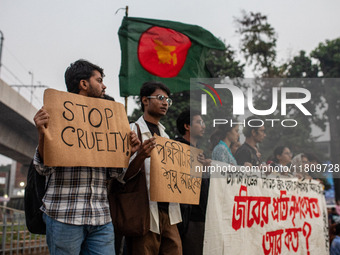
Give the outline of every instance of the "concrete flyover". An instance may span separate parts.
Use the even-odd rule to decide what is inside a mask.
[[[33,117],[38,110],[26,100],[17,92],[0,79],[0,154],[4,155],[17,161],[25,165],[29,164],[34,154],[38,141],[38,135],[34,124]]]

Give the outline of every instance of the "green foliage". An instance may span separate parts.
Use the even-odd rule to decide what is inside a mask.
[[[285,77],[292,78],[317,78],[319,69],[317,65],[316,64],[312,64],[312,61],[310,57],[306,56],[306,52],[304,51],[300,51],[298,56],[295,56],[292,61],[287,62],[289,63],[284,64],[284,68],[287,72]]]
[[[262,77],[275,77],[278,71],[274,65],[276,57],[276,33],[274,29],[267,21],[267,17],[259,13],[252,13],[254,12],[246,13],[244,10],[241,18],[237,18],[235,19],[237,26],[236,32],[241,36],[241,51],[244,55],[245,58],[250,65],[254,64],[254,71],[258,71],[262,72]]]
[[[322,96],[327,103],[327,110],[325,111],[330,126],[331,144],[331,158],[333,163],[340,163],[340,132],[339,134],[340,126],[340,88],[339,84],[340,72],[340,38],[332,40],[328,40],[324,43],[320,43],[316,49],[312,51],[311,56],[318,60],[320,70],[323,78],[330,78],[323,82]],[[336,84],[331,78],[338,78]],[[339,194],[340,197],[340,191]]]
[[[261,144],[259,144],[262,155],[262,160],[264,161],[272,159],[274,149],[278,146],[283,145],[288,147],[296,154],[310,150],[315,150],[315,139],[312,135],[311,125],[313,118],[309,116],[305,116],[299,109],[291,105],[287,105],[287,114],[284,116],[281,115],[280,106],[275,112],[270,115],[266,115],[265,119],[281,120],[273,122],[276,124],[273,124],[269,121],[265,121],[266,133],[266,137]],[[253,104],[255,109],[262,110],[270,109],[273,103],[272,101],[273,87],[290,87],[295,86],[299,80],[294,79],[293,83],[291,79],[255,79],[256,85],[252,84],[253,96]],[[283,127],[280,123],[283,119],[292,119],[296,120],[298,124],[296,127],[292,128]],[[314,105],[310,103],[304,106],[312,113]],[[300,87],[307,86],[310,84],[309,83],[303,84],[301,80]],[[281,98],[278,96],[278,105],[281,105]]]
[[[238,77],[244,77],[244,64],[241,64],[240,61],[235,60],[235,51],[233,51],[230,45],[226,45],[226,50],[222,51],[214,50],[210,50],[210,51],[207,58],[206,63],[208,69],[214,78],[221,77],[235,78]]]
[[[312,52],[312,57],[318,57],[323,59],[319,61],[320,65],[314,64],[311,58],[303,50],[290,61],[278,67],[275,62],[276,56],[276,34],[274,29],[268,22],[266,16],[259,13],[249,13],[243,12],[242,17],[235,20],[238,27],[237,33],[241,36],[241,50],[248,64],[254,65],[254,71],[260,72],[260,78],[287,78],[284,84],[279,85],[287,87],[291,86],[296,87],[296,86],[308,89],[312,93],[312,98],[308,103],[303,105],[314,115],[307,117],[300,112],[290,108],[285,117],[297,120],[298,126],[292,129],[283,128],[280,124],[276,128],[267,127],[266,131],[267,137],[260,146],[264,160],[271,155],[274,148],[279,145],[283,145],[287,146],[296,153],[298,153],[312,150],[320,156],[321,152],[315,151],[315,139],[312,135],[311,129],[311,125],[316,125],[324,130],[327,117],[324,115],[326,108],[325,102],[330,102],[325,95],[324,87],[321,86],[319,82],[308,81],[303,79],[292,82],[292,78],[317,78],[320,70],[326,69],[325,73],[333,73],[340,69],[336,61],[339,57],[339,44],[329,41],[325,44],[320,44],[317,51]],[[260,88],[255,88],[253,102],[256,109],[268,109],[272,106],[271,96],[273,86],[278,87],[278,85],[274,85],[268,80],[259,85]],[[269,116],[265,117],[269,119],[283,119],[278,111]],[[326,63],[330,64],[332,67],[326,68]],[[331,51],[327,48],[332,47]]]
[[[322,76],[326,78],[340,78],[340,38],[338,38],[334,40],[328,40],[327,39],[325,43],[320,43],[318,47],[314,50],[312,51],[311,56],[319,61],[320,68],[323,74]]]
[[[340,92],[339,79],[336,85],[332,84],[332,79],[329,79],[324,82],[323,95],[328,106],[326,112],[329,124],[330,133],[331,161],[334,164],[340,164],[340,132],[339,134],[340,126]],[[316,49],[312,51],[311,56],[318,60],[320,70],[323,78],[340,78],[340,38],[332,40],[328,40],[324,43],[320,43]],[[340,173],[333,173],[335,188],[336,197],[336,201],[340,201]]]
[[[319,81],[313,80],[305,80],[301,79],[300,82],[299,87],[308,89],[311,93],[312,96],[310,101],[305,105],[308,110],[313,113],[310,119],[311,124],[313,124],[325,131],[325,123],[327,120],[327,116],[324,114],[327,106],[326,106],[324,98],[324,90]],[[311,58],[306,55],[305,51],[300,51],[299,55],[295,57],[285,65],[286,73],[286,78],[318,78],[319,68],[318,64],[313,64]]]

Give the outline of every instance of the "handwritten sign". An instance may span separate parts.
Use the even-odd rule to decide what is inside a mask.
[[[221,173],[214,173],[210,180],[209,199],[206,218],[204,249],[204,254],[262,254],[266,255],[293,254],[329,254],[328,220],[325,199],[323,193],[323,186],[314,180],[302,181],[295,178],[263,178],[252,174],[239,172],[235,173],[222,173],[224,178],[215,178]],[[223,164],[214,160],[212,165]]]
[[[150,182],[150,198],[152,201],[165,202],[174,202],[188,204],[198,204],[199,202],[200,192],[202,179],[201,178],[201,173],[194,175],[190,175],[190,169],[202,164],[197,161],[197,155],[203,151],[198,149],[176,141],[155,135],[156,139],[156,148],[152,150],[151,157]]]
[[[92,98],[71,93],[63,92],[51,89],[46,89],[44,95],[44,106],[50,116],[49,124],[46,130],[44,142],[44,163],[48,166],[78,166],[101,167],[127,167],[130,156],[129,135],[130,129],[123,105],[113,101],[96,98]]]

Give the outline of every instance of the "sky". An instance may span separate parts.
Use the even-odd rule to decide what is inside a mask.
[[[274,28],[277,33],[278,64],[296,55],[300,50],[304,50],[308,53],[327,39],[334,39],[340,36],[339,28],[340,20],[340,2],[336,0],[301,0],[297,1],[289,0],[209,0],[174,0],[170,1],[154,0],[131,0],[127,1],[119,0],[61,0],[56,1],[46,0],[0,0],[0,29],[4,35],[2,58],[2,67],[0,71],[0,78],[10,85],[44,85],[59,90],[65,91],[64,74],[66,67],[72,62],[81,58],[86,59],[104,68],[105,76],[104,82],[107,87],[106,92],[119,102],[124,103],[124,99],[119,96],[119,85],[118,78],[121,56],[118,35],[116,35],[126,10],[115,11],[129,5],[129,17],[139,17],[169,20],[198,25],[208,30],[238,51],[239,47],[239,37],[235,31],[235,17],[241,17],[241,11],[251,12],[260,12],[268,17],[268,21]],[[35,88],[32,103],[39,109],[43,103],[43,88]],[[21,88],[20,93],[30,101],[31,94],[29,89]],[[129,97],[128,112],[131,113],[136,106]],[[248,69],[245,76],[252,77],[252,73]],[[242,56],[238,53],[237,58],[244,62]],[[0,164],[7,161],[0,156]]]

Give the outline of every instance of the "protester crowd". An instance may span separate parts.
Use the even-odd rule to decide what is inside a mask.
[[[327,208],[328,214],[329,238],[330,246],[330,255],[339,255],[340,253],[340,205],[338,204],[334,206],[336,207],[331,207],[331,206]]]
[[[111,223],[110,204],[108,197],[107,181],[114,179],[125,185],[142,173],[148,193],[150,188],[150,155],[155,146],[154,134],[168,138],[165,128],[161,123],[161,119],[166,117],[167,112],[172,103],[169,89],[164,83],[153,81],[147,81],[141,86],[140,95],[141,106],[143,114],[135,123],[131,123],[130,143],[132,156],[127,169],[95,167],[48,167],[44,165],[44,141],[45,131],[49,122],[49,114],[43,106],[38,112],[34,119],[39,135],[39,143],[34,158],[34,165],[39,174],[49,176],[41,210],[44,212],[44,221],[46,225],[46,235],[50,254],[190,254],[203,254],[203,248],[205,220],[209,188],[209,178],[202,178],[200,201],[198,205],[189,205],[174,203],[149,201],[148,214],[148,220],[149,228],[140,235],[125,236]],[[176,123],[178,131],[181,135],[175,140],[199,148],[199,143],[203,136],[210,141],[211,150],[199,155],[197,160],[207,167],[215,160],[238,166],[257,166],[260,172],[263,167],[276,166],[282,169],[291,169],[292,165],[305,169],[305,165],[315,164],[319,163],[317,157],[311,153],[301,152],[293,156],[290,148],[284,145],[274,148],[272,157],[266,161],[262,157],[261,152],[258,146],[266,137],[265,127],[243,127],[242,132],[245,138],[244,143],[240,143],[240,126],[219,125],[209,138],[205,133],[205,123],[199,112],[186,110],[179,115]],[[85,60],[78,60],[70,65],[65,72],[65,80],[68,92],[90,97],[114,100],[105,94],[106,87],[103,82],[103,69]],[[267,171],[266,175],[281,175],[308,179],[312,178],[306,171],[298,174],[288,171],[281,171],[274,173]],[[340,227],[336,224],[332,249],[340,243]],[[258,118],[255,116],[250,116],[245,122]],[[205,157],[211,153],[211,159]]]

